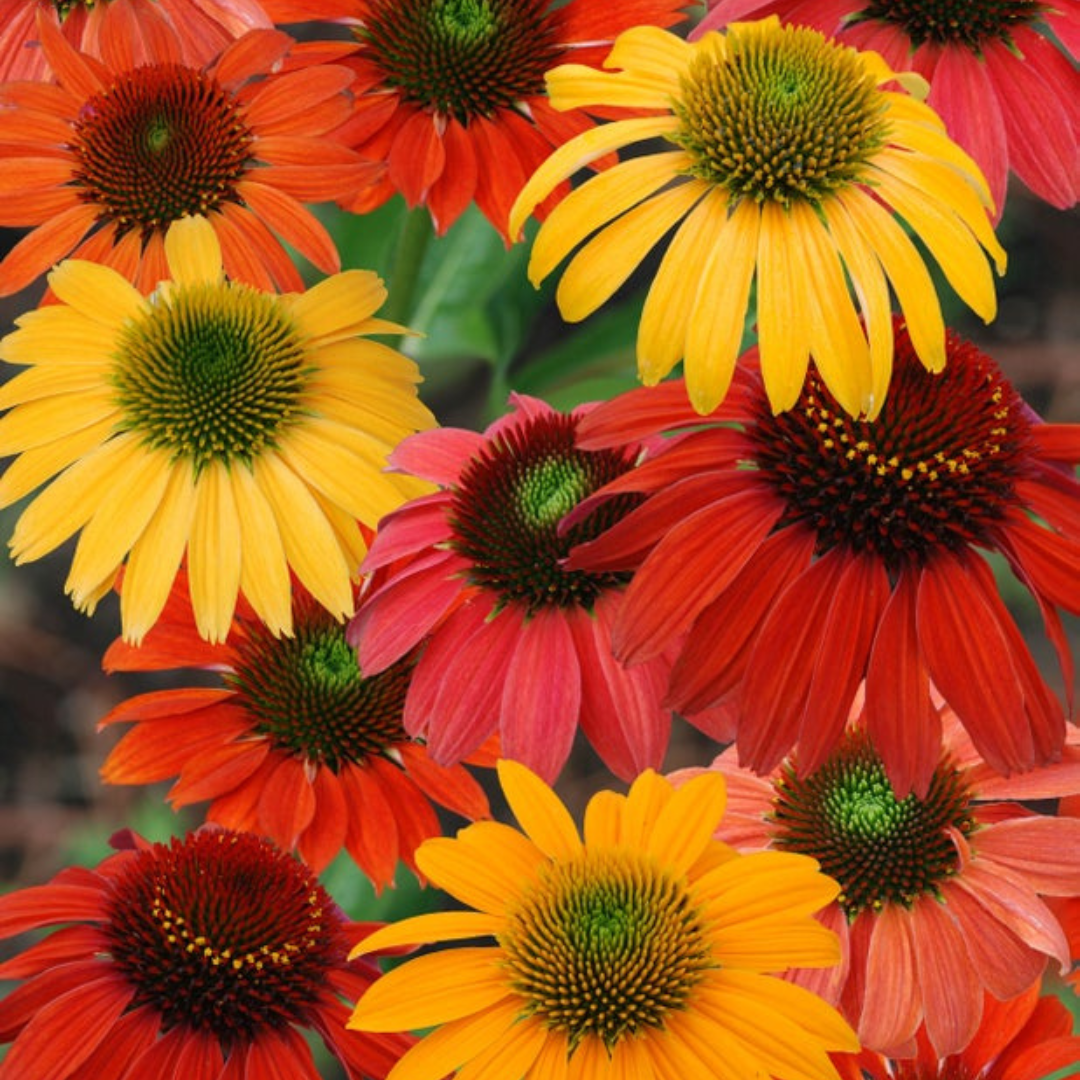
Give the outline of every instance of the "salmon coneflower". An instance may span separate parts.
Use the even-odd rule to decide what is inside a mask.
[[[257,0],[74,0],[0,0],[0,82],[21,80],[46,81],[52,76],[36,23],[38,11],[59,25],[63,34],[75,48],[97,58],[131,50],[141,63],[152,60],[142,44],[165,33],[176,32],[182,61],[197,66],[210,62],[234,39],[255,28],[272,29],[271,19]]]
[[[164,275],[163,239],[171,223],[187,215],[205,215],[217,232],[229,276],[260,288],[299,291],[304,283],[283,241],[328,274],[341,265],[333,239],[304,203],[331,201],[372,181],[380,169],[327,135],[349,116],[351,72],[336,65],[315,65],[275,74],[275,69],[296,43],[281,31],[258,28],[235,40],[205,68],[184,63],[179,36],[166,25],[152,40],[154,62],[140,63],[125,35],[102,61],[77,51],[49,18],[38,17],[41,46],[55,75],[56,83],[15,82],[0,87],[0,141],[4,148],[0,185],[0,225],[31,229],[0,262],[0,296],[18,291],[68,254],[111,265],[146,292]]]
[[[687,391],[696,411],[707,415],[722,400],[730,384],[753,292],[763,379],[773,411],[789,410],[799,398],[811,354],[830,393],[848,414],[876,416],[888,390],[893,346],[891,292],[908,322],[916,354],[934,372],[945,364],[945,329],[939,300],[923,251],[929,252],[958,296],[986,322],[994,318],[997,305],[988,255],[1002,274],[1006,258],[986,215],[990,192],[975,163],[946,136],[941,120],[918,97],[926,90],[922,79],[888,67],[877,54],[840,45],[809,28],[782,26],[772,18],[711,33],[692,43],[653,27],[633,28],[618,38],[602,72],[568,63],[547,76],[555,108],[623,107],[646,110],[647,116],[617,121],[579,135],[555,151],[529,181],[513,207],[509,232],[516,237],[529,213],[559,184],[602,155],[643,142],[663,141],[582,183],[547,216],[533,244],[527,273],[537,285],[572,252],[555,295],[564,318],[579,322],[608,300],[667,234],[673,234],[646,295],[637,338],[638,371],[646,385],[656,384],[682,359]]]
[[[363,672],[379,672],[422,644],[405,707],[405,730],[425,738],[434,760],[448,764],[462,759],[497,731],[503,756],[521,761],[551,782],[568,758],[579,726],[608,767],[626,781],[663,761],[672,715],[661,703],[672,656],[663,652],[630,670],[613,659],[610,634],[629,574],[567,571],[561,563],[574,543],[596,537],[638,503],[635,496],[611,500],[595,514],[563,531],[561,520],[598,489],[633,468],[640,446],[590,453],[576,446],[576,430],[589,405],[564,415],[537,399],[514,395],[514,413],[495,422],[483,434],[447,427],[404,440],[390,456],[393,468],[439,485],[442,491],[411,502],[384,519],[363,568],[386,574],[364,599],[352,627]]]
[[[1080,1062],[1080,1036],[1073,1034],[1073,1017],[1063,1001],[1051,994],[1040,996],[1038,985],[1033,985],[1028,991],[1002,1002],[989,994],[985,995],[982,1020],[970,1043],[958,1053],[941,1056],[934,1051],[923,1028],[917,1033],[915,1056],[894,1060],[868,1050],[856,1055],[837,1055],[834,1060],[844,1080],[1046,1080],[1050,1075]]]
[[[830,972],[800,971],[795,980],[834,1002],[857,1031],[863,1048],[896,1057],[912,1057],[921,1024],[936,1057],[959,1054],[977,1034],[986,992],[1004,1001],[1040,983],[1049,958],[1067,972],[1070,954],[1066,936],[1046,899],[1080,896],[1080,863],[1066,854],[1080,850],[1080,819],[1035,813],[1020,802],[1053,799],[1080,791],[1080,734],[1074,730],[1062,762],[1009,779],[986,766],[948,708],[938,716],[944,743],[924,794],[897,795],[865,730],[865,715],[857,716],[826,760],[813,770],[802,768],[798,751],[765,778],[738,766],[734,747],[723,752],[708,769],[685,769],[671,777],[678,783],[717,771],[727,780],[730,807],[715,836],[745,851],[768,849],[810,855],[841,886],[838,897],[818,918],[840,935],[844,961]]]
[[[25,1080],[145,1080],[170,1076],[193,1080],[318,1080],[320,1073],[303,1033],[315,1034],[342,1065],[349,1080],[385,1077],[413,1041],[410,1037],[362,1035],[345,1029],[350,1007],[379,976],[377,968],[349,960],[348,954],[373,927],[349,921],[307,867],[254,835],[207,828],[168,843],[150,844],[128,833],[113,839],[121,850],[94,869],[69,868],[48,883],[0,896],[0,938],[48,927],[62,927],[0,966],[0,978],[25,980],[0,1002],[0,1025],[10,1046],[0,1068],[0,1075]]]
[[[134,723],[103,763],[102,777],[110,783],[143,784],[179,777],[167,797],[175,808],[210,799],[207,819],[222,826],[264,834],[285,850],[295,849],[315,873],[321,873],[343,847],[378,889],[393,882],[399,858],[415,871],[414,850],[424,840],[442,833],[433,803],[438,803],[471,820],[488,817],[488,803],[478,783],[462,765],[438,766],[403,729],[402,713],[415,659],[409,655],[371,678],[361,677],[355,649],[345,641],[345,627],[294,582],[292,634],[274,636],[242,601],[224,644],[210,645],[197,634],[183,576],[178,577],[161,618],[137,648],[117,639],[106,652],[103,665],[108,672],[195,668],[219,672],[223,685],[161,690],[130,698],[112,709],[100,724]]]
[[[364,1031],[398,1031],[439,1025],[402,1058],[389,1080],[433,1080],[461,1069],[459,1076],[521,1078],[525,1080],[709,1080],[761,1076],[825,1080],[838,1077],[827,1053],[858,1049],[851,1030],[825,1001],[777,976],[793,967],[828,967],[837,961],[836,940],[813,916],[835,896],[836,885],[807,857],[775,851],[741,855],[711,837],[724,811],[724,781],[714,773],[677,790],[650,769],[637,778],[626,796],[603,790],[588,802],[582,838],[558,796],[523,765],[505,760],[498,765],[503,790],[522,831],[500,822],[482,822],[422,845],[416,857],[426,877],[471,909],[410,918],[376,931],[355,952],[432,942],[449,942],[448,947],[406,962],[378,981],[359,1001],[348,1027]],[[461,946],[463,939],[490,939],[492,944]]]
[[[474,202],[509,244],[507,223],[511,205],[528,178],[555,147],[592,126],[595,121],[583,111],[557,112],[547,101],[544,80],[547,71],[571,58],[582,64],[599,66],[615,37],[634,25],[670,26],[685,18],[686,0],[570,0],[564,4],[548,0],[353,0],[349,21],[354,22],[359,49],[351,63],[357,74],[353,145],[364,156],[388,165],[381,184],[342,204],[351,209],[367,210],[400,191],[409,205],[423,204],[430,211],[436,231],[441,235]]]
[[[629,663],[647,660],[686,636],[671,678],[669,704],[686,713],[727,702],[735,717],[741,762],[767,772],[798,742],[804,769],[820,766],[840,738],[859,684],[867,678],[868,733],[897,791],[924,790],[939,755],[940,735],[931,705],[935,688],[952,706],[986,760],[1002,773],[1029,769],[1059,755],[1065,731],[1064,709],[1048,686],[1001,595],[984,551],[999,554],[1038,603],[1048,637],[1057,650],[1071,704],[1072,657],[1058,609],[1080,614],[1080,489],[1072,470],[1080,455],[1080,426],[1041,423],[987,354],[950,332],[946,370],[933,376],[918,362],[906,324],[896,321],[895,379],[883,409],[875,419],[854,419],[836,402],[813,367],[793,409],[775,416],[750,353],[728,402],[707,419],[691,409],[679,384],[631,392],[599,407],[584,420],[580,437],[584,447],[620,446],[669,430],[696,428],[598,495],[644,493],[649,498],[606,534],[572,552],[567,566],[592,572],[635,571],[612,635],[617,657]]]
[[[888,64],[922,73],[931,86],[926,102],[941,116],[951,137],[971,155],[986,176],[998,214],[1004,205],[1010,168],[1040,198],[1061,210],[1075,205],[1080,178],[1080,116],[1075,59],[1080,38],[1080,9],[1075,0],[1012,0],[973,4],[965,0],[764,0],[718,0],[695,33],[735,20],[775,14],[785,21],[812,26],[846,44],[879,52]]]
[[[264,292],[225,278],[217,234],[208,219],[191,216],[172,225],[163,244],[168,277],[147,298],[111,268],[71,258],[48,276],[57,301],[19,317],[16,330],[0,341],[0,359],[27,367],[0,387],[0,455],[17,455],[0,478],[0,506],[9,506],[43,485],[17,519],[10,545],[16,562],[37,559],[79,533],[66,588],[78,608],[92,610],[126,568],[120,608],[124,637],[136,642],[150,629],[164,605],[179,567],[185,563],[198,632],[211,641],[225,638],[240,591],[274,633],[290,632],[292,573],[331,614],[343,618],[354,612],[353,578],[367,548],[358,522],[372,529],[383,515],[430,487],[417,481],[385,474],[387,455],[403,437],[435,423],[416,393],[417,367],[402,354],[365,336],[403,330],[374,316],[387,295],[380,279],[371,271],[347,270],[295,295]]]

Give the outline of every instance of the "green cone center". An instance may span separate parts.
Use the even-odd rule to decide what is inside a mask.
[[[494,437],[464,468],[449,511],[455,550],[470,561],[469,582],[496,594],[498,605],[519,604],[531,614],[547,606],[591,608],[604,590],[623,587],[629,577],[622,573],[594,573],[566,569],[561,565],[574,545],[591,540],[637,505],[637,496],[620,496],[603,503],[582,521],[560,533],[559,522],[585,498],[633,466],[632,451],[582,451],[575,446],[576,418],[552,413],[511,425]]]
[[[214,460],[247,463],[274,445],[282,432],[301,417],[303,393],[308,379],[305,350],[301,336],[277,297],[237,284],[220,283],[178,286],[157,292],[153,303],[124,329],[114,371],[115,388],[126,426],[142,435],[148,444],[189,460],[198,471]]]
[[[691,174],[727,190],[734,199],[773,200],[787,208],[794,200],[817,204],[839,190],[860,182],[868,161],[885,141],[884,100],[856,51],[830,42],[814,30],[791,26],[782,28],[750,27],[728,31],[723,54],[707,51],[697,57],[684,78],[680,98],[673,105],[681,126],[671,138],[692,157]]]
[[[410,656],[369,678],[361,675],[355,649],[345,640],[345,627],[311,604],[311,611],[298,613],[293,637],[276,638],[260,626],[250,625],[246,638],[238,643],[239,660],[226,680],[238,695],[237,703],[253,717],[253,733],[269,738],[276,748],[339,772],[345,764],[360,764],[407,740],[401,719],[415,657]]]
[[[572,1050],[587,1035],[598,1037],[611,1049],[620,1039],[663,1026],[666,1015],[685,1007],[693,989],[713,962],[698,912],[686,887],[640,853],[625,851],[587,852],[574,859],[548,864],[539,881],[510,915],[505,933],[500,938],[514,989],[524,998],[527,1012],[550,1028],[565,1033]]]
[[[776,794],[773,815],[775,847],[813,856],[820,862],[822,871],[841,883],[839,902],[851,920],[865,909],[876,911],[890,903],[908,907],[923,894],[937,895],[941,883],[956,872],[960,860],[949,829],[967,835],[974,827],[967,789],[957,769],[946,761],[935,770],[924,798],[912,793],[901,799],[896,798],[881,761],[862,730],[849,734],[828,762],[807,777],[800,777],[789,763],[775,784]]]

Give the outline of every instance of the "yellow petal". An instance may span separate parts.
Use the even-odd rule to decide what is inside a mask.
[[[876,253],[896,295],[905,318],[913,347],[923,364],[931,371],[941,371],[946,364],[945,329],[940,306],[932,280],[918,251],[891,214],[865,192],[855,188],[837,193],[836,198],[849,215],[856,229],[868,247]]]
[[[500,1039],[495,1040],[458,1070],[456,1080],[519,1080],[529,1072],[549,1038],[549,1031],[538,1019],[526,1019],[510,1027]]]
[[[987,180],[978,165],[963,149],[948,136],[939,118],[931,108],[904,98],[911,110],[921,110],[921,118],[910,121],[896,119],[891,108],[889,117],[891,142],[920,152],[930,158],[941,161],[955,168],[975,190],[981,202],[991,213],[995,209]]]
[[[874,420],[884,403],[892,371],[894,343],[891,300],[884,272],[876,255],[855,229],[842,204],[826,199],[821,208],[832,240],[840,254],[863,316],[869,347],[870,378],[868,397],[862,408],[868,419]]]
[[[122,629],[125,640],[138,644],[155,623],[166,602],[187,545],[195,508],[195,485],[191,468],[178,465],[173,468],[157,511],[133,546],[127,562],[120,602]]]
[[[666,190],[628,211],[600,231],[571,260],[557,288],[556,299],[563,318],[571,323],[582,320],[608,299],[623,284],[645,256],[706,192],[705,184],[695,181],[688,181]]]
[[[77,365],[40,365],[21,372],[4,384],[0,407],[9,407],[48,397],[72,393],[83,395],[96,392],[97,398],[104,402],[111,402],[114,395],[107,381],[113,366],[111,361],[94,360]]]
[[[684,365],[688,395],[694,409],[701,414],[709,414],[725,396],[735,365],[746,322],[750,291],[757,263],[760,226],[760,210],[752,200],[742,200],[734,209],[715,238],[714,249],[702,270],[687,337]]]
[[[122,434],[97,447],[58,476],[28,505],[16,523],[10,543],[16,563],[34,560],[56,548],[82,527],[96,511],[99,505],[125,484],[126,471],[134,459],[145,452],[138,437]]]
[[[720,772],[704,772],[677,789],[659,814],[650,835],[646,839],[645,851],[678,877],[684,874],[710,842],[721,821],[726,803],[726,784]]]
[[[603,790],[591,796],[585,811],[583,828],[586,847],[590,848],[618,846],[622,832],[622,816],[627,797],[608,790]]]
[[[605,72],[583,65],[565,64],[548,71],[544,77],[551,105],[558,110],[585,108],[599,104],[637,110],[668,109],[673,94],[678,91],[678,83],[672,80],[669,73],[666,78],[657,78],[649,73],[632,70],[616,72]]]
[[[13,409],[0,419],[0,456],[10,455],[57,440],[108,420],[115,420],[120,415],[110,394],[91,391],[84,393],[67,393],[28,402]]]
[[[141,453],[133,454],[128,460],[123,474],[117,474],[114,489],[99,502],[81,534],[72,561],[67,587],[77,606],[82,606],[84,596],[107,578],[111,578],[159,508],[168,483],[171,468],[167,452],[143,448]]]
[[[23,452],[10,463],[0,478],[0,507],[8,505],[20,499],[35,489],[104,442],[113,431],[114,419],[108,416],[103,421],[40,446]]]
[[[995,285],[989,265],[973,233],[934,197],[928,197],[917,185],[908,183],[888,173],[877,171],[876,194],[894,208],[913,230],[934,256],[951,286],[964,302],[988,323],[996,316],[996,298]]]
[[[420,871],[434,884],[448,892],[463,903],[490,914],[501,914],[517,901],[526,885],[533,880],[547,859],[537,846],[515,829],[498,822],[478,822],[459,831],[455,839],[435,838],[428,840],[417,849],[415,857]]]
[[[563,144],[552,153],[526,183],[513,205],[509,218],[509,236],[517,237],[527,217],[559,184],[596,159],[629,144],[663,135],[676,130],[678,122],[670,114],[659,117],[643,117],[611,122],[591,128]]]
[[[228,470],[240,533],[240,569],[239,588],[271,632],[276,635],[292,633],[291,582],[285,548],[271,508],[255,481],[251,469],[239,462]]]
[[[387,293],[382,281],[375,272],[364,270],[348,270],[324,279],[303,293],[289,298],[289,307],[301,330],[311,337],[313,347],[356,335],[360,324],[367,319],[385,302]]]
[[[598,229],[679,176],[679,168],[690,159],[683,150],[645,155],[614,166],[591,178],[560,201],[547,217],[534,242],[529,264],[529,276],[534,282],[542,280],[560,263],[565,256]]]
[[[868,343],[854,306],[836,248],[815,209],[804,203],[794,203],[789,210],[791,231],[797,235],[804,252],[804,278],[809,284],[806,294],[808,300],[810,347],[818,372],[837,401],[849,414],[858,416],[869,403],[871,384]]]
[[[698,44],[691,44],[672,32],[653,26],[630,27],[618,36],[604,62],[604,68],[631,71],[636,74],[653,76],[658,87],[667,91],[667,96],[656,108],[668,108],[672,98],[677,97],[681,87],[681,79],[694,59],[704,52],[712,52],[722,56],[724,49],[723,39],[718,35],[709,35]]]
[[[499,1042],[519,1020],[521,1004],[516,997],[459,1020],[449,1022],[426,1036],[404,1054],[391,1071],[387,1080],[441,1080],[454,1072],[459,1066]]]
[[[567,1080],[569,1051],[566,1036],[556,1031],[549,1031],[547,1039],[531,1069],[526,1075],[526,1080]]]
[[[350,954],[350,959],[377,951],[403,946],[470,939],[497,935],[505,928],[505,920],[502,916],[476,911],[452,911],[425,914],[408,918],[380,927],[354,947]]]
[[[669,781],[650,769],[639,775],[631,785],[623,811],[620,843],[631,848],[645,847],[657,819],[663,809],[672,799],[674,791]]]
[[[328,421],[311,418],[305,423],[291,429],[281,442],[280,458],[299,476],[355,517],[372,527],[386,514],[398,507],[402,501],[399,491],[385,473],[390,447],[355,429]]]
[[[78,259],[69,259],[59,264],[48,276],[49,285],[59,299],[90,320],[115,332],[126,322],[148,309],[148,302],[129,281],[111,267]]]
[[[165,253],[173,280],[183,284],[216,283],[223,280],[224,275],[220,243],[211,222],[203,216],[195,215],[182,217],[171,224],[165,237],[164,244]]]
[[[196,499],[188,550],[189,587],[198,633],[210,643],[223,642],[228,635],[235,609],[241,570],[240,527],[227,466],[215,459],[203,469],[196,480]]]
[[[388,1032],[423,1028],[462,1018],[491,1007],[514,996],[509,984],[507,973],[502,969],[502,951],[497,948],[456,947],[411,959],[377,979],[361,998],[348,1024],[354,1029]]]
[[[790,228],[786,210],[769,199],[762,205],[759,239],[757,309],[762,376],[771,407],[776,414],[792,407],[802,390],[809,361],[808,310],[806,268],[800,265],[801,253]]]
[[[643,308],[637,338],[637,356],[639,371],[646,385],[654,385],[669,373],[684,354],[690,325],[695,318],[705,318],[712,309],[712,298],[706,290],[703,311],[698,312],[700,289],[705,268],[716,248],[717,240],[727,218],[727,198],[722,188],[712,188],[678,227],[649,288]]]
[[[347,563],[333,531],[306,484],[275,454],[264,454],[253,461],[253,473],[255,482],[272,510],[290,564],[312,596],[335,617],[344,618],[352,615],[354,605],[351,578],[352,569]]]
[[[12,364],[27,365],[39,365],[48,370],[87,363],[101,363],[104,358],[111,364],[117,341],[115,332],[72,310],[58,305],[49,305],[21,315],[17,321],[18,329],[0,340],[0,358]],[[0,392],[0,404],[11,404],[3,396]]]
[[[533,772],[519,763],[502,759],[498,764],[498,776],[510,809],[523,830],[543,853],[555,859],[569,859],[581,852],[582,844],[571,816],[556,794]]]

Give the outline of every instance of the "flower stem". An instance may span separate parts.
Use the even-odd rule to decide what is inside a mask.
[[[429,212],[421,206],[407,212],[403,218],[389,274],[388,298],[379,316],[394,322],[407,323],[412,314],[424,257],[433,232]]]

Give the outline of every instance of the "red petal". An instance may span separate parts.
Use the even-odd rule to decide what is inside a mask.
[[[615,631],[613,643],[617,657],[630,664],[660,654],[672,640],[685,632],[702,610],[733,581],[774,526],[783,509],[774,495],[748,483],[744,489],[680,520],[650,554],[635,575],[627,591],[625,604]]]
[[[301,833],[308,827],[315,813],[316,801],[311,782],[306,773],[306,765],[300,758],[282,754],[277,766],[267,779],[259,803],[259,828],[285,850],[290,851],[294,849]]]
[[[1020,685],[1007,642],[996,613],[989,607],[968,566],[956,556],[943,553],[923,570],[919,586],[916,611],[919,640],[932,680],[961,720],[982,756],[1000,772],[1029,769],[1034,764],[1035,752]]]
[[[414,872],[418,873],[414,857],[416,849],[427,839],[442,834],[438,818],[432,806],[417,784],[402,771],[385,759],[377,758],[372,761],[373,779],[377,781],[396,822],[399,852],[401,857]]]
[[[448,487],[457,485],[463,467],[484,448],[488,440],[478,433],[458,428],[443,428],[428,432],[423,432],[404,438],[392,452],[389,459],[394,469],[414,475]]]
[[[427,205],[431,214],[437,235],[443,235],[461,215],[472,201],[478,180],[478,166],[469,131],[452,118],[447,118],[442,136],[445,164],[437,178],[431,184],[427,193]]]
[[[0,897],[0,937],[7,937],[52,924],[84,920],[100,923],[104,918],[102,887],[78,885],[48,884],[19,890]]]
[[[415,743],[405,742],[396,747],[407,773],[427,795],[449,809],[471,820],[490,818],[489,804],[483,789],[473,776],[462,766],[441,766],[432,761],[423,747]]]
[[[312,786],[315,801],[315,811],[308,826],[299,837],[298,850],[303,860],[316,875],[321,874],[344,846],[349,815],[349,810],[342,784],[337,775],[327,767],[319,766],[316,770]]]
[[[399,856],[399,839],[394,813],[382,789],[369,767],[345,766],[339,776],[349,809],[345,844],[350,856],[372,881],[378,892],[382,886],[393,882]]]
[[[221,246],[224,268],[230,279],[249,285],[266,292],[301,292],[305,286],[296,267],[279,242],[265,225],[247,209],[236,204],[229,203],[210,217]]]
[[[436,116],[423,111],[415,111],[401,124],[391,146],[388,162],[390,179],[402,194],[410,207],[423,202],[431,185],[442,175],[446,162],[445,150],[436,126]]]
[[[769,536],[726,590],[713,600],[695,622],[683,645],[671,675],[670,704],[683,714],[693,714],[713,706],[733,691],[744,676],[753,645],[763,622],[781,594],[810,565],[817,539],[813,530],[802,528],[783,528]]]
[[[240,785],[254,773],[270,751],[268,741],[261,740],[253,743],[228,744],[195,756],[188,761],[180,777],[169,792],[169,801],[177,807],[215,798]]]
[[[897,798],[903,798],[913,790],[920,798],[925,797],[932,775],[941,757],[941,721],[930,697],[929,674],[920,652],[916,623],[916,604],[919,576],[916,571],[904,570],[900,574],[880,621],[868,664],[864,715],[867,731],[880,757]]]

